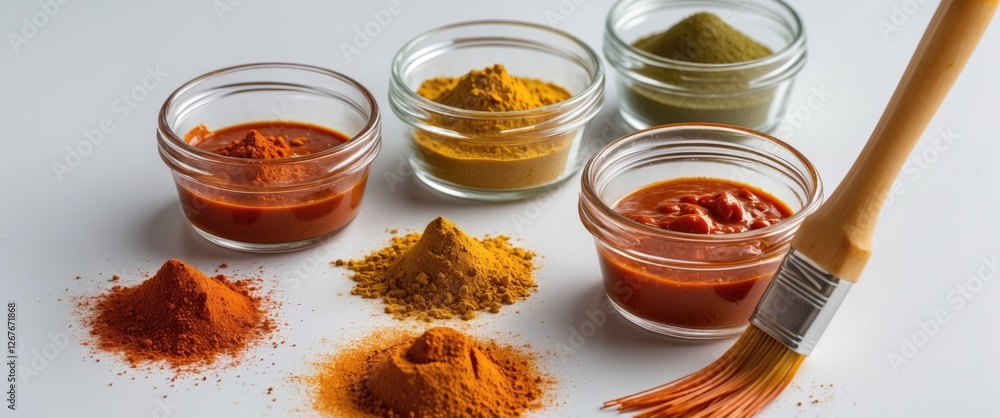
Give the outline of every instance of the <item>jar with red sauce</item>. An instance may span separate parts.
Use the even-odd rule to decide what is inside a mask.
[[[793,235],[805,217],[816,209],[822,200],[822,185],[815,168],[802,154],[784,142],[764,134],[734,126],[709,124],[681,124],[659,126],[627,135],[602,148],[590,159],[583,171],[579,211],[582,222],[594,237],[605,289],[613,305],[625,318],[644,328],[664,335],[692,339],[724,338],[741,333],[787,251]],[[636,192],[645,193],[657,185],[689,182],[698,186],[686,193],[672,192],[675,199],[651,198],[642,203],[650,206],[645,214],[629,209]],[[716,190],[713,185],[733,186],[725,190]],[[764,206],[771,200],[779,209]]]
[[[376,101],[369,91],[351,78],[323,68],[288,63],[259,63],[226,68],[203,75],[181,86],[164,103],[159,116],[157,134],[159,153],[173,174],[183,214],[195,231],[210,241],[228,248],[254,252],[284,252],[315,245],[333,235],[353,220],[360,210],[370,166],[381,148],[380,113]],[[263,135],[287,137],[292,151],[276,156],[257,157],[220,152],[223,146],[247,135],[251,128]]]

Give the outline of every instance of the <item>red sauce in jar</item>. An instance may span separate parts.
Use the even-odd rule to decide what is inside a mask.
[[[706,329],[735,327],[746,324],[780,262],[778,258],[768,262],[735,264],[720,260],[713,265],[711,254],[726,254],[738,257],[753,255],[759,244],[693,244],[679,240],[675,242],[640,242],[635,250],[677,260],[708,262],[697,267],[677,266],[654,266],[602,249],[601,266],[608,294],[617,305],[640,318],[675,327]],[[770,226],[792,215],[792,210],[777,198],[759,188],[727,180],[708,178],[681,178],[648,185],[627,195],[614,205],[613,209],[625,217],[645,225],[692,235],[729,234],[750,231]],[[623,287],[632,290],[621,297]]]
[[[365,188],[367,169],[329,184],[296,187],[296,181],[314,178],[324,167],[308,163],[283,165],[281,159],[318,153],[347,142],[349,138],[338,132],[315,125],[285,121],[265,121],[230,126],[213,132],[200,125],[187,134],[185,139],[193,146],[219,154],[258,162],[216,174],[225,179],[226,187],[216,188],[178,180],[179,197],[186,216],[197,228],[221,238],[250,243],[290,243],[318,237],[342,228],[356,216]],[[250,140],[265,141],[266,148]]]

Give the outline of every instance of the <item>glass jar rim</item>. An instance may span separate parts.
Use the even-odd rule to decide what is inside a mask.
[[[201,74],[180,86],[163,102],[158,117],[158,129],[174,145],[200,158],[235,165],[244,165],[248,164],[278,166],[299,164],[340,154],[351,148],[357,138],[367,136],[379,128],[380,112],[375,98],[362,84],[343,74],[321,67],[303,64],[280,62],[261,62],[231,66]],[[341,144],[319,152],[293,157],[264,160],[255,160],[221,155],[192,145],[179,136],[170,125],[168,121],[168,111],[181,95],[214,78],[243,71],[258,69],[284,69],[311,72],[346,83],[362,94],[368,103],[369,116],[367,122],[357,133]]]
[[[679,123],[656,126],[628,134],[609,143],[595,153],[582,170],[581,183],[581,196],[602,214],[619,226],[642,231],[646,235],[680,242],[703,243],[707,242],[718,243],[725,243],[743,241],[765,235],[776,234],[797,226],[822,203],[823,188],[822,182],[814,165],[799,151],[785,142],[766,134],[742,127],[715,123]],[[614,152],[622,145],[636,139],[667,131],[689,129],[694,128],[728,131],[734,131],[768,141],[789,152],[805,166],[809,179],[815,186],[806,205],[782,221],[766,227],[738,233],[722,234],[695,234],[673,231],[650,226],[633,221],[621,215],[602,199],[594,188],[593,181],[596,162]],[[585,210],[581,201],[581,211]]]
[[[644,0],[635,0],[631,2],[627,0],[617,1],[609,12],[606,21],[606,37],[615,47],[628,54],[630,58],[637,60],[647,65],[663,68],[685,71],[715,72],[742,71],[770,65],[785,60],[798,53],[805,47],[805,32],[803,22],[797,12],[788,4],[782,0],[770,0],[778,5],[791,16],[791,20],[784,20],[785,24],[789,22],[794,30],[792,40],[780,50],[769,55],[754,60],[720,64],[696,63],[667,58],[641,50],[624,41],[618,34],[616,28],[617,20],[621,18],[627,3]]]
[[[598,91],[603,90],[604,70],[602,61],[597,53],[585,43],[569,33],[539,24],[510,20],[475,20],[445,25],[420,34],[402,46],[392,60],[391,83],[404,97],[437,114],[457,118],[502,120],[541,116],[560,113],[584,103]],[[512,111],[481,111],[464,109],[437,103],[418,94],[406,84],[401,75],[407,57],[422,50],[413,50],[418,44],[433,36],[452,30],[478,26],[489,26],[492,25],[507,25],[543,31],[564,38],[577,46],[583,51],[588,62],[593,65],[590,81],[584,89],[563,101],[532,109]],[[513,36],[499,37],[505,41],[539,45],[541,41],[525,39]]]

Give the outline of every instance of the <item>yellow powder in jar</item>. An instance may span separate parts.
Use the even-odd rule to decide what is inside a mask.
[[[448,138],[421,131],[413,132],[414,150],[424,169],[439,179],[466,187],[486,189],[517,189],[543,185],[559,178],[564,172],[573,141],[573,134],[546,135],[528,132],[510,133],[511,130],[544,123],[549,116],[491,119],[487,117],[473,119],[436,114],[430,119],[431,124],[459,133],[467,139]],[[569,99],[572,95],[562,87],[536,79],[516,77],[509,74],[503,65],[498,64],[483,70],[476,70],[457,78],[433,78],[422,83],[416,93],[430,100],[449,106],[467,110],[487,112],[505,112],[535,109]]]

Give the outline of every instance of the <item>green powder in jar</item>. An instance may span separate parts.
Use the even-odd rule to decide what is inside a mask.
[[[688,122],[705,122],[731,124],[758,129],[768,124],[768,114],[775,95],[775,88],[751,90],[750,81],[766,72],[766,68],[752,68],[726,71],[652,67],[636,69],[637,74],[671,86],[666,88],[644,83],[631,83],[623,93],[623,108],[647,125]],[[751,61],[769,56],[773,53],[768,47],[743,34],[712,13],[703,12],[687,17],[666,31],[641,38],[631,45],[637,49],[670,60],[701,64],[730,64]]]
[[[702,12],[685,19],[666,31],[639,39],[633,43],[634,47],[658,56],[679,61],[707,64],[725,64],[756,60],[773,54],[770,49],[740,32],[712,13]]]

